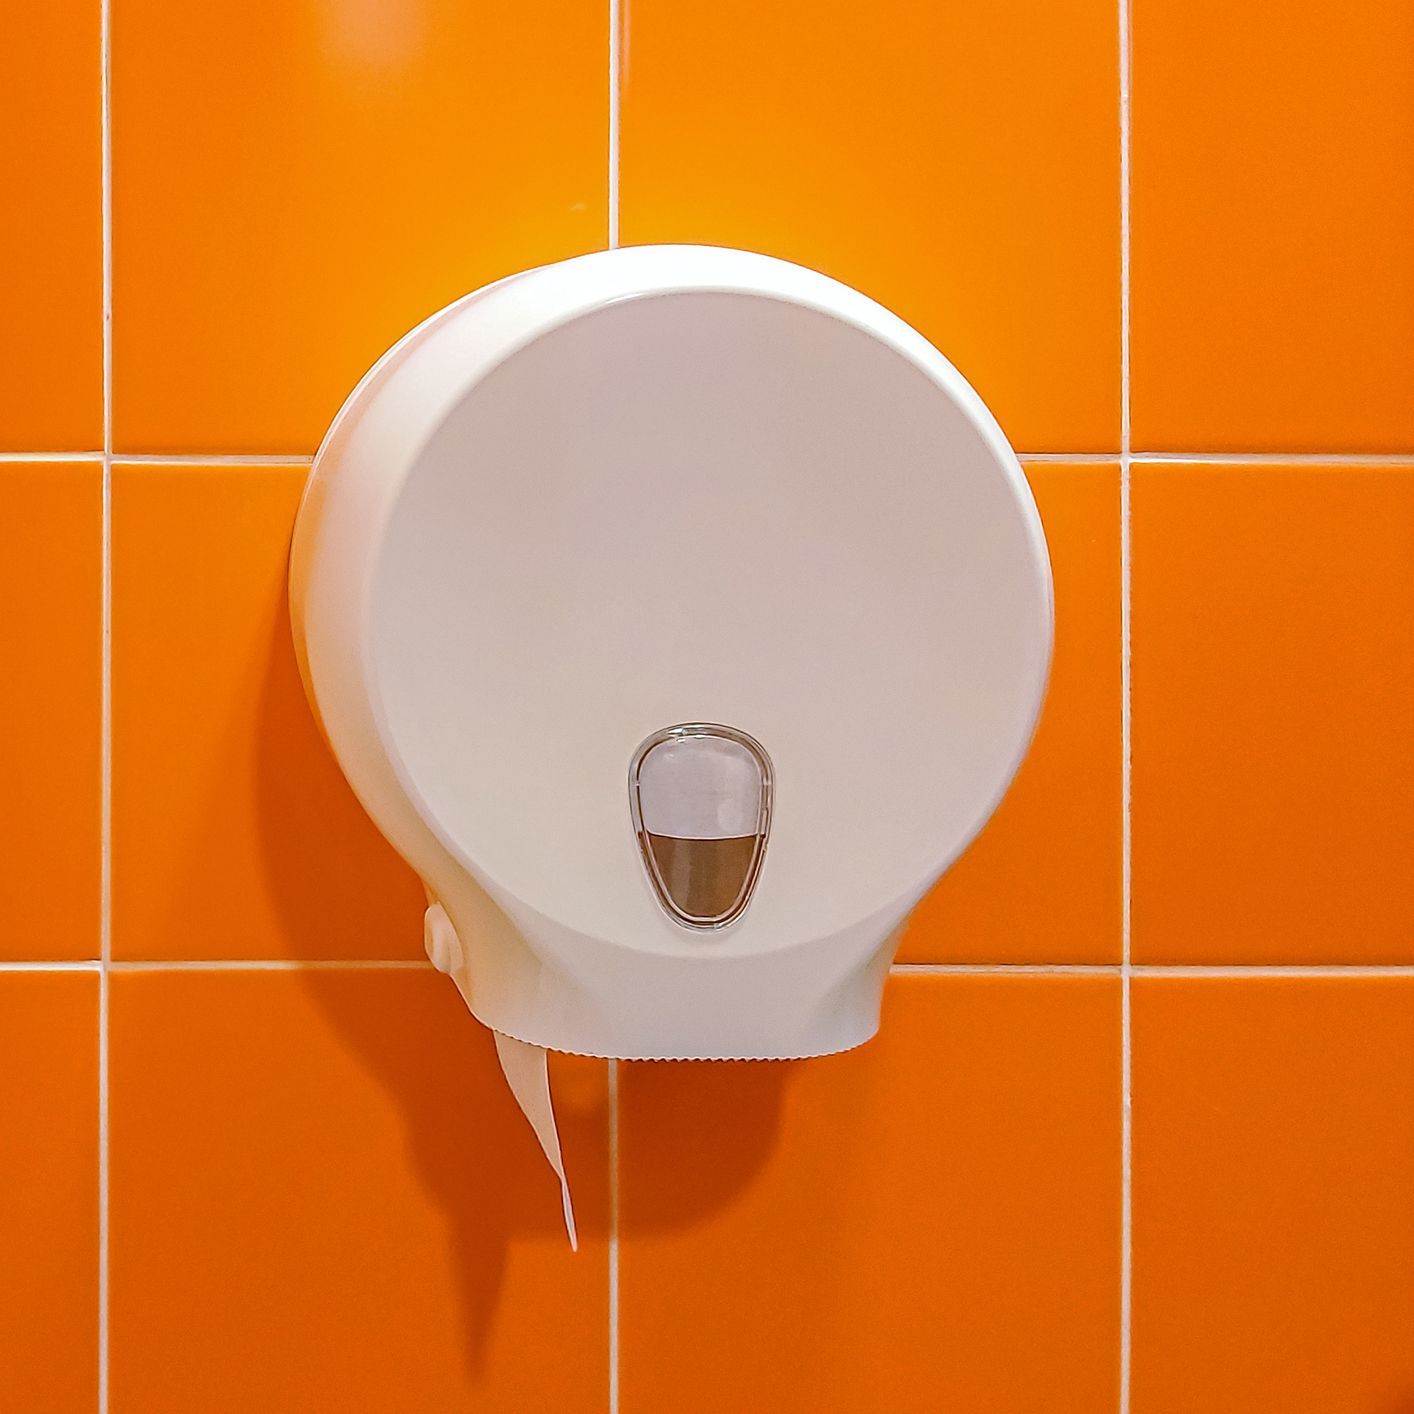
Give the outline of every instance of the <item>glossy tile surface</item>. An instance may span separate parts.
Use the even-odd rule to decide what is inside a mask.
[[[0,665],[0,741],[4,742],[0,787],[0,959],[72,959],[99,956],[102,603],[102,467],[92,463],[0,464]]]
[[[1119,491],[1117,467],[1043,465],[1026,468],[1045,527],[1055,581],[1056,644],[1049,687],[1036,737],[1012,787],[986,829],[916,910],[899,949],[901,962],[1115,962],[1121,957],[1121,783]]]
[[[1114,1407],[1117,1378],[1119,1221],[1119,991],[1113,978],[911,977],[891,980],[880,1035],[855,1053],[801,1063],[662,1063],[621,1065],[621,1373],[623,1414],[768,1409],[777,1414],[859,1411],[1093,1411]]]
[[[1249,1414],[1257,1409],[1309,1414],[1402,1414],[1414,1392],[1414,1283],[1414,1017],[1414,979],[1266,979],[1255,980],[1137,980],[1134,999],[1134,1414]]]
[[[288,544],[305,476],[304,467],[165,467],[144,465],[115,467],[113,498],[113,948],[118,958],[421,957],[422,888],[360,809],[314,724],[296,668],[286,598]]]
[[[1414,409],[1409,372],[1414,342],[1414,162],[1414,9],[1402,0],[1353,0],[1336,6],[1265,0],[1237,5],[1218,0],[1133,0],[1132,401],[1134,447],[1178,451],[1408,451],[1414,448]]]
[[[570,1060],[556,1069],[556,1096],[580,1221],[581,1251],[572,1255],[563,1234],[557,1185],[503,1082],[488,1034],[472,1021],[449,980],[426,971],[117,975],[112,983],[112,1333],[114,1414],[187,1414],[195,1389],[209,1414],[316,1410],[563,1410],[567,1414],[603,1414],[607,1384],[606,1127],[603,1063]]]
[[[1414,589],[1414,468],[1162,466],[1135,468],[1133,486],[1133,953],[1144,962],[1414,962]]]
[[[1404,0],[1224,7],[1215,0],[999,0],[983,6],[648,0],[55,1],[14,7],[0,37],[0,935],[0,1414],[1414,1414],[1414,976],[1351,975],[1345,964],[1414,964],[1414,15]],[[555,1183],[502,1080],[490,1038],[422,957],[422,888],[361,812],[316,729],[295,668],[285,591],[287,548],[310,453],[363,370],[426,314],[508,272],[604,246],[612,238],[743,245],[824,269],[892,308],[955,360],[1029,464],[1055,564],[1057,659],[1034,747],[994,819],[911,920],[876,1039],[854,1053],[785,1064],[551,1062],[583,1248],[567,1251]],[[104,719],[105,526],[103,448],[104,254],[112,267],[111,689]],[[1132,1008],[1122,1010],[1123,955],[1125,745],[1130,751]],[[1125,555],[1118,457],[1126,387],[1134,462]],[[1321,964],[1313,978],[1234,975],[1230,965]],[[1125,1046],[1132,1041],[1132,1165],[1122,1141]],[[1126,111],[1131,261],[1120,260]],[[1216,977],[1154,977],[1148,964],[1200,964]],[[1122,741],[1124,663],[1132,670],[1131,730]],[[1123,559],[1133,570],[1127,637],[1121,617]],[[105,14],[112,122],[103,126]]]
[[[51,1414],[96,1414],[98,1406],[98,977],[91,973],[0,973],[0,1214],[0,1409]]]
[[[1016,447],[1029,451],[1105,451],[1119,447],[1119,76],[1116,10],[1107,0],[1069,0],[1043,5],[1014,0],[969,7],[890,3],[865,9],[839,1],[684,5],[672,0],[635,0],[626,7],[621,177],[623,243],[682,241],[742,246],[794,260],[855,284],[923,331],[979,389]]]
[[[47,0],[43,3],[7,5],[0,53],[0,190],[6,194],[0,238],[0,451],[92,451],[103,444],[100,57],[100,6],[92,0]]]
[[[317,0],[173,6],[158,0],[131,0],[113,8],[115,446],[124,451],[310,453],[360,375],[402,334],[449,301],[506,274],[605,244],[607,9],[597,0],[532,0],[514,5],[428,0],[333,5]]]

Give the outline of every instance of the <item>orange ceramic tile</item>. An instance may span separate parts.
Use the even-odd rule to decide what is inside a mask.
[[[76,451],[101,449],[103,439],[102,344],[103,315],[100,6],[92,0],[49,0],[42,4],[7,5],[0,55],[0,188],[6,195],[0,234],[0,449],[23,451]]]
[[[983,834],[921,904],[903,938],[899,957],[906,962],[1115,962],[1122,956],[1121,905],[1120,515],[1117,467],[1045,465],[1026,468],[1045,524],[1055,578],[1056,647],[1047,699],[1032,748],[1013,786]]]
[[[113,1414],[190,1414],[196,1390],[203,1414],[303,1414],[316,1410],[543,1410],[601,1414],[608,1395],[605,1064],[575,1059],[555,1071],[557,1101],[580,1224],[580,1251],[572,1255],[564,1235],[557,1184],[502,1080],[489,1035],[468,1014],[448,980],[429,970],[118,974],[112,984],[111,1330]]]
[[[98,978],[94,973],[0,973],[0,1217],[0,1409],[48,1414],[96,1414],[98,1403],[98,1107],[97,1100]]]
[[[1135,446],[1163,450],[1408,450],[1414,447],[1414,404],[1408,375],[1414,348],[1414,162],[1414,9],[1404,0],[1351,0],[1344,4],[1291,6],[1280,0],[1133,0],[1132,405]]]
[[[1133,873],[1133,954],[1144,962],[1414,962],[1414,468],[1159,465],[1135,468],[1132,493]]]
[[[1408,979],[1137,980],[1134,985],[1133,1414],[1253,1414],[1404,1414],[1414,1393],[1414,1070],[1414,987]]]
[[[102,614],[102,471],[98,464],[37,463],[0,465],[0,604],[0,739],[5,763],[0,776],[0,958],[25,960],[97,957],[99,950]]]
[[[1117,15],[1111,0],[1004,0],[970,6],[900,3],[863,7],[840,0],[722,0],[710,5],[634,0],[626,6],[621,185],[624,242],[685,241],[744,246],[798,261],[856,285],[922,329],[981,391],[1016,446],[1029,450],[1100,451],[1117,448],[1119,423],[1119,76]]]
[[[112,15],[115,443],[127,451],[310,451],[360,374],[399,336],[442,305],[496,277],[604,245],[606,227],[607,7],[601,0],[528,0],[512,5],[464,4],[451,0],[266,1],[174,6],[162,0],[129,0]]]
[[[658,1063],[621,1066],[621,1377],[623,1414],[718,1414],[725,1410],[844,1414],[848,1411],[1088,1414],[1115,1407],[1118,1372],[1120,1168],[1120,1019],[1116,978],[897,976],[890,981],[880,1037],[848,1055],[791,1063]]]
[[[113,949],[119,958],[420,957],[422,889],[359,808],[313,722],[296,669],[285,592],[288,545],[305,473],[302,467],[169,467],[117,466],[113,492]]]

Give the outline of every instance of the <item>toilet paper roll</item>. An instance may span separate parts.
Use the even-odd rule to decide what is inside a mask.
[[[497,1052],[504,1075],[515,1098],[530,1124],[551,1167],[560,1181],[565,1224],[571,1248],[577,1252],[577,1234],[571,1196],[561,1152],[549,1083],[547,1053],[544,1048],[524,1042],[499,1032],[493,1032]]]
[[[577,1234],[572,1201],[561,1150],[549,1083],[547,1050],[493,1030],[498,1058],[505,1078],[521,1110],[529,1122],[545,1156],[560,1182],[565,1225],[571,1248],[577,1252]],[[470,1010],[463,948],[447,913],[428,889],[429,905],[424,916],[424,944],[430,961],[440,971],[452,977]]]

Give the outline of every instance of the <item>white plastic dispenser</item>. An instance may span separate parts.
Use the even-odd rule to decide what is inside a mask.
[[[1043,698],[1052,638],[1051,577],[1041,525],[1017,460],[979,396],[922,336],[867,297],[814,271],[734,249],[658,246],[604,251],[513,276],[457,301],[406,335],[353,390],[318,453],[295,531],[290,580],[294,633],[310,699],[343,770],[374,821],[427,885],[427,950],[496,1039],[509,1081],[563,1182],[544,1049],[620,1058],[800,1058],[852,1048],[873,1035],[896,936],[910,910],[989,818],[1023,758]]]

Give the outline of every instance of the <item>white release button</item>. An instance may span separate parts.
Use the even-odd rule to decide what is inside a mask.
[[[430,961],[441,972],[450,974],[460,970],[463,961],[460,941],[451,921],[440,903],[433,903],[427,909],[424,916],[424,945]]]

